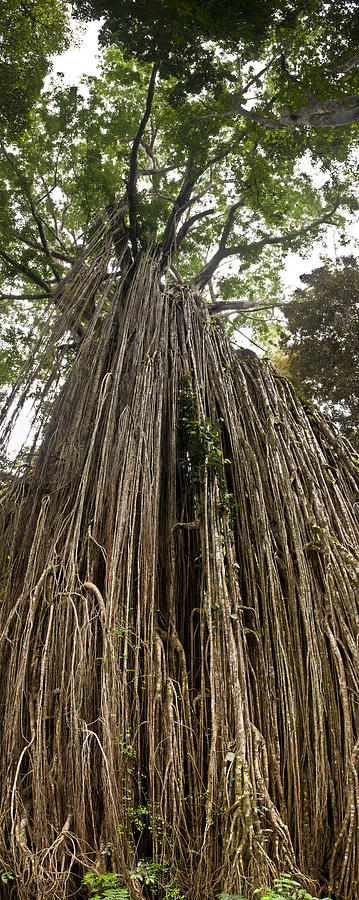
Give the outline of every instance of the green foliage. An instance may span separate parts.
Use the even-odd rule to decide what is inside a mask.
[[[303,277],[302,282],[307,286],[295,292],[294,299],[283,308],[287,325],[287,334],[282,337],[281,346],[285,362],[285,372],[280,356],[277,362],[279,368],[292,379],[297,389],[309,399],[317,402],[334,420],[345,435],[358,446],[359,415],[358,411],[359,393],[358,368],[359,364],[359,268],[352,256],[341,260],[337,267],[324,266]]]
[[[122,880],[121,876],[115,873],[100,874],[92,872],[87,872],[83,879],[83,884],[87,886],[90,890],[90,894],[91,900],[129,900],[129,894],[128,889],[123,887],[120,883]]]
[[[264,886],[254,890],[254,894],[258,896],[258,900],[316,900],[316,898],[300,885],[298,881],[294,879],[292,875],[287,873],[281,873],[278,878],[273,879],[272,887]],[[216,895],[216,900],[246,900],[245,896],[226,892],[221,892]],[[324,900],[331,900],[327,896]]]
[[[3,884],[8,884],[9,882],[10,881],[14,879],[14,876],[12,872],[3,868],[0,867],[0,879]]]
[[[254,894],[258,895],[258,900],[316,900],[306,889],[301,887],[299,882],[294,879],[289,873],[281,873],[279,877],[274,879],[272,887],[262,887],[254,891]],[[331,900],[328,897],[323,900]]]
[[[246,900],[246,899],[243,895],[235,894],[230,894],[226,892],[220,892],[220,893],[216,895],[216,900]]]
[[[138,880],[150,890],[152,896],[156,896],[159,888],[164,900],[185,900],[184,895],[180,893],[180,890],[174,886],[163,885],[163,879],[166,875],[169,869],[169,862],[157,863],[142,859],[139,859],[136,867],[130,874],[131,880]],[[87,872],[83,879],[83,883],[90,891],[90,896],[91,900],[129,900],[129,890],[121,885],[122,877],[116,873],[101,874],[93,872]],[[14,877],[9,873],[5,873],[9,877]]]
[[[156,889],[159,883],[159,879],[169,870],[169,863],[166,862],[162,863],[157,863],[146,860],[140,859],[137,863],[136,869],[131,872],[131,878],[140,880],[144,885],[148,886],[152,890]]]
[[[13,137],[26,126],[30,110],[39,95],[49,64],[49,57],[64,50],[69,43],[66,4],[61,0],[29,0],[26,4],[18,0],[8,0],[1,4],[0,15],[0,125],[2,136]]]
[[[323,0],[302,0],[294,4],[285,0],[254,0],[249,4],[243,0],[230,0],[224,5],[212,0],[152,0],[151,4],[144,0],[73,0],[74,13],[85,19],[105,17],[100,38],[104,44],[117,44],[142,61],[154,62],[165,77],[175,77],[171,94],[174,104],[182,103],[185,96],[197,94],[211,85],[216,99],[224,99],[229,87],[241,87],[242,79],[237,72],[245,71],[251,60],[257,60],[275,48],[277,52],[277,59],[271,70],[266,89],[257,96],[259,108],[265,112],[269,103],[272,111],[279,114],[282,109],[294,110],[308,103],[308,96],[326,100],[358,92],[358,74],[356,70],[336,71],[342,60],[347,61],[357,50],[359,27],[358,3],[344,0],[329,4]],[[329,129],[322,142],[323,149],[338,138]],[[236,68],[230,63],[235,57],[240,61]],[[255,66],[248,71],[255,78],[256,70]],[[285,61],[281,55],[279,50],[285,51]]]
[[[193,175],[192,201],[178,225],[179,229],[187,215],[206,212],[185,235],[174,261],[183,280],[192,281],[220,241],[230,203],[243,196],[243,206],[234,219],[227,243],[230,257],[213,284],[218,301],[238,300],[258,306],[274,304],[282,299],[279,280],[284,254],[288,248],[304,252],[311,247],[313,232],[296,233],[334,204],[340,186],[343,206],[352,211],[357,201],[350,153],[358,138],[354,127],[334,135],[287,129],[275,132],[233,116],[233,99],[240,84],[239,74],[255,47],[257,58],[279,48],[284,32],[310,78],[319,79],[319,59],[330,57],[339,17],[333,12],[323,21],[323,3],[313,0],[313,21],[308,22],[308,10],[299,4],[294,19],[289,14],[289,5],[283,2],[256,45],[254,38],[260,9],[256,4],[248,11],[237,4],[226,30],[216,3],[181,2],[171,26],[170,18],[176,6],[169,0],[156,8],[161,26],[155,33],[173,42],[172,64],[184,67],[177,44],[193,38],[196,49],[203,46],[211,66],[218,66],[216,78],[204,80],[201,89],[189,84],[162,64],[162,78],[157,80],[153,111],[138,152],[137,219],[139,242],[144,247],[154,239],[160,243],[186,171]],[[19,374],[23,358],[33,350],[44,308],[57,282],[68,273],[93,232],[94,217],[107,219],[107,206],[125,195],[131,147],[145,107],[152,52],[147,37],[140,62],[130,56],[132,35],[143,28],[149,39],[157,26],[151,5],[126,3],[112,5],[105,27],[110,31],[120,8],[123,45],[128,31],[126,51],[112,45],[105,51],[99,76],[85,79],[85,86],[65,88],[59,79],[44,93],[30,114],[31,128],[13,137],[11,148],[0,153],[0,284],[3,325],[1,343],[0,391],[4,393]],[[264,109],[274,90],[279,105],[302,90],[284,78],[278,58],[254,87],[259,106]],[[256,342],[269,348],[278,340],[278,324],[263,309],[238,318],[236,325],[254,327]],[[207,462],[219,470],[221,464],[213,422],[202,423],[203,434],[191,435],[208,457]],[[326,170],[326,181],[320,189],[302,167],[309,159]],[[343,16],[345,54],[352,50],[347,11]],[[202,44],[204,31],[214,42],[218,28],[223,36],[216,47],[209,40]],[[49,253],[45,250],[33,209],[41,221]],[[71,363],[75,347],[72,334],[65,364]],[[223,49],[226,41],[237,43],[230,55]],[[347,76],[342,80],[346,91],[354,87]],[[92,3],[82,5],[87,16],[93,13]],[[346,161],[345,172],[336,168],[338,161]],[[273,5],[268,1],[264,8],[268,18]],[[24,337],[35,322],[32,339]],[[284,237],[280,245],[273,245],[280,233]],[[316,53],[317,69],[309,68]],[[168,14],[168,33],[162,28]],[[110,267],[116,269],[115,252]],[[126,16],[132,17],[128,30]],[[320,234],[324,223],[314,233]]]
[[[213,469],[217,477],[221,478],[223,469],[223,463],[228,463],[223,458],[221,446],[222,421],[212,422],[209,417],[205,417],[202,422],[198,417],[197,401],[192,385],[191,373],[187,373],[182,380],[182,386],[179,396],[179,438],[181,449],[181,457],[182,463],[188,477],[194,481],[202,476],[205,464]]]
[[[165,888],[164,899],[165,900],[185,900],[185,895],[182,894],[178,888],[174,887],[169,887],[169,886]]]
[[[285,30],[294,25],[297,17],[292,5],[285,0],[252,0],[250,5],[244,0],[231,0],[224,6],[213,0],[153,0],[150,5],[144,0],[137,0],[136,5],[129,0],[73,0],[74,12],[83,18],[105,18],[101,38],[104,44],[115,43],[124,46],[129,53],[147,62],[156,62],[162,74],[174,76],[180,83],[173,95],[178,98],[189,92],[196,93],[209,83],[217,85],[217,93],[221,91],[223,79],[231,76],[231,70],[226,61],[224,51],[238,52],[239,47],[250,59],[263,44],[271,29],[274,13]],[[222,50],[221,56],[213,52],[213,46],[209,42],[218,42]],[[309,0],[309,6],[315,6],[314,0]]]

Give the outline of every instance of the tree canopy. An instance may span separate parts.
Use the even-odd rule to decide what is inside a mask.
[[[18,0],[8,0],[0,6],[0,125],[3,140],[5,134],[9,140],[28,124],[29,111],[39,95],[49,66],[49,60],[52,54],[59,53],[67,47],[69,39],[69,30],[66,4],[60,0],[29,0],[26,4]]]
[[[171,74],[161,78],[145,63],[130,59],[117,47],[106,50],[100,76],[88,79],[86,97],[78,87],[65,88],[59,83],[43,96],[31,114],[31,127],[9,147],[1,146],[2,206],[0,221],[0,262],[3,310],[13,305],[13,316],[36,316],[78,256],[88,237],[93,216],[106,215],[110,205],[127,196],[129,205],[124,224],[132,255],[154,238],[167,254],[175,235],[175,250],[171,249],[172,270],[181,278],[207,290],[213,315],[253,309],[278,301],[278,274],[286,249],[305,249],[328,222],[337,221],[340,209],[355,210],[355,158],[351,153],[357,138],[355,125],[329,132],[286,129],[272,131],[247,118],[221,115],[230,95],[239,60],[233,57],[225,63],[233,81],[223,78],[220,98],[215,83],[199,94],[174,95],[179,82]],[[22,357],[22,342],[15,342],[13,324],[5,335],[13,374]],[[310,162],[321,172],[321,188],[306,170]],[[149,112],[140,134],[138,128],[147,102]],[[264,90],[264,78],[272,79],[272,68],[259,80]]]
[[[304,287],[296,291],[294,299],[284,307],[287,329],[281,342],[284,355],[282,368],[306,398],[320,403],[322,407],[354,445],[358,448],[359,352],[359,276],[358,265],[353,257],[345,257],[337,267],[324,266],[301,278]],[[278,366],[282,365],[279,357]]]
[[[270,0],[248,4],[231,0],[225,7],[218,3],[157,1],[152,4],[127,2],[104,2],[100,0],[73,3],[75,12],[86,18],[106,16],[101,35],[102,42],[118,44],[137,58],[153,62],[164,75],[174,75],[178,81],[173,96],[178,99],[187,93],[198,92],[212,84],[217,98],[224,94],[224,85],[227,81],[226,109],[249,118],[268,128],[301,127],[311,125],[325,128],[357,121],[359,115],[358,90],[358,58],[359,10],[357,0],[341,0],[337,3],[314,0],[293,3],[285,1],[274,3]],[[264,59],[265,67],[253,66],[249,80],[245,68],[250,61]],[[245,105],[251,98],[246,95],[255,88],[255,107]],[[263,70],[271,77],[262,81]]]

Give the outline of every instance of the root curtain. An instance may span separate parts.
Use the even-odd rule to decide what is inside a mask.
[[[2,864],[14,872],[16,897],[61,899],[81,891],[81,879],[87,868],[122,872],[125,884],[138,859],[159,863],[160,878],[192,900],[212,898],[221,890],[247,893],[280,870],[299,872],[322,883],[338,900],[353,900],[359,895],[359,653],[357,468],[346,447],[317,412],[303,404],[266,361],[238,359],[222,326],[211,321],[201,297],[182,284],[167,284],[155,252],[150,249],[131,267],[122,253],[122,277],[105,276],[111,241],[97,235],[90,251],[57,290],[57,305],[44,324],[42,359],[69,333],[83,332],[71,370],[56,399],[41,442],[24,477],[14,476],[3,497],[0,540],[3,595],[1,610],[1,775],[0,820]],[[17,398],[20,406],[40,364],[28,363]],[[131,882],[136,897],[145,896],[137,879]]]

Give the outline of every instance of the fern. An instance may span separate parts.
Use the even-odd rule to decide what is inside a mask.
[[[90,900],[129,900],[129,893],[127,888],[120,886],[118,882],[121,880],[121,876],[116,873],[99,874],[99,873],[88,872],[84,877],[83,882],[91,889]]]

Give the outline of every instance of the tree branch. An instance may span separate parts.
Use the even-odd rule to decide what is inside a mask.
[[[171,166],[160,168],[155,168],[155,167],[147,169],[147,168],[140,166],[138,168],[138,173],[142,175],[146,175],[151,177],[154,176],[161,176],[169,172],[177,170],[179,166]]]
[[[237,94],[237,98],[238,97],[245,95],[253,84],[258,84],[264,74],[271,68],[278,57],[281,51],[276,51],[270,59],[268,63],[247,82],[243,88],[241,88]]]
[[[218,248],[213,256],[196,277],[193,282],[193,285],[201,289],[210,281],[215,271],[222,260],[224,258],[228,255],[226,248],[226,243],[233,225],[237,210],[245,204],[245,199],[243,195],[238,201],[230,206],[224,225]]]
[[[281,70],[283,74],[287,80],[293,83],[306,93],[307,95],[314,103],[318,102],[317,98],[310,90],[306,88],[298,78],[291,73],[289,71],[286,64],[286,54],[282,51],[280,58],[281,66]]]
[[[24,264],[19,262],[5,251],[0,248],[0,256],[11,265],[18,269],[19,273],[20,272],[44,290],[46,291],[46,296],[51,296],[51,289],[49,284],[38,275],[35,271]]]
[[[209,208],[190,217],[183,224],[177,233],[176,238],[176,246],[177,250],[178,250],[194,223],[200,219],[209,215],[211,215],[215,212],[215,208]]]
[[[238,253],[243,252],[243,249],[253,249],[258,250],[267,245],[279,245],[293,240],[297,237],[307,233],[321,224],[327,223],[330,224],[330,220],[337,210],[339,203],[339,198],[338,198],[333,208],[316,219],[299,229],[288,232],[279,236],[269,237],[247,244],[238,245],[237,247],[230,248],[226,248],[225,252],[225,256],[235,255]]]
[[[57,282],[59,282],[61,278],[60,274],[58,270],[55,265],[45,234],[43,226],[42,220],[37,211],[36,206],[31,198],[31,211],[34,219],[37,225],[43,250],[49,261],[49,264]]]
[[[137,166],[138,149],[147,123],[151,113],[154,95],[157,71],[157,67],[153,66],[149,84],[145,111],[140,123],[138,130],[131,149],[129,175],[127,189],[128,197],[130,228],[130,236],[133,253],[135,257],[138,251],[137,234],[137,193],[136,188]]]
[[[272,304],[260,305],[254,304],[249,301],[217,301],[210,304],[209,309],[210,313],[214,315],[222,313],[228,314],[232,312],[251,312],[276,308],[285,306],[289,301],[281,301],[270,303]]]
[[[193,281],[193,286],[202,289],[207,284],[222,260],[231,256],[240,256],[244,252],[250,250],[258,250],[267,245],[279,245],[289,242],[322,224],[330,221],[337,209],[339,204],[339,197],[333,208],[307,225],[297,230],[293,230],[287,234],[271,237],[266,237],[248,244],[243,243],[227,248],[223,242],[223,233],[229,233],[228,224],[229,217],[232,215],[232,222],[234,217],[234,206],[238,209],[240,205],[244,205],[244,199],[239,201],[231,207],[224,227],[221,240],[218,249],[212,258],[196,277]]]
[[[328,76],[332,76],[345,74],[352,69],[359,67],[359,53],[355,53],[348,61],[331,70],[326,73]]]
[[[14,300],[20,300],[45,299],[49,297],[49,292],[38,294],[34,294],[28,293],[18,294],[6,293],[0,292],[0,300],[5,300],[9,299]]]
[[[11,236],[33,249],[40,252],[45,253],[43,246],[36,241],[26,237],[18,232],[14,229],[11,229]],[[53,257],[70,264],[74,264],[75,259],[66,254],[56,250],[51,250]]]
[[[241,106],[237,98],[235,100],[235,110],[242,116],[256,122],[269,129],[282,129],[288,127],[300,127],[304,126],[324,128],[329,127],[340,127],[347,124],[351,124],[359,120],[359,95],[351,95],[341,99],[317,102],[310,106],[304,106],[293,112],[286,111],[280,118],[272,119],[254,110],[248,110]]]
[[[193,163],[192,155],[190,155],[187,162],[186,171],[179,193],[173,205],[171,212],[167,221],[162,241],[162,249],[163,257],[166,258],[171,248],[176,236],[177,223],[179,218],[187,207],[191,197],[192,191],[198,177],[198,173],[190,175]]]

